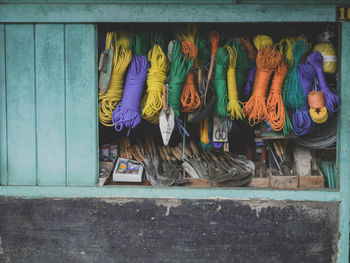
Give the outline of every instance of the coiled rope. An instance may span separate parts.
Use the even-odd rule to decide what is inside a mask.
[[[325,105],[328,111],[333,113],[339,111],[340,107],[340,101],[339,96],[333,93],[328,87],[325,78],[323,70],[323,57],[321,53],[319,52],[314,52],[309,55],[307,59],[307,63],[311,64],[314,68],[319,85],[320,90],[324,93]]]
[[[227,82],[226,84],[227,76],[227,68],[229,60],[229,56],[225,48],[223,47],[219,47],[217,53],[215,71],[213,82],[213,86],[216,93],[216,103],[214,109],[215,114],[219,117],[221,118],[225,118],[229,117],[227,110],[228,101],[227,94]]]
[[[227,72],[227,81],[228,99],[227,110],[230,116],[231,120],[238,119],[242,119],[244,118],[244,114],[242,110],[241,105],[243,105],[238,99],[237,85],[236,80],[236,73],[237,53],[236,49],[231,49],[233,48],[225,44],[225,48],[227,49],[229,56],[229,60]]]
[[[306,42],[302,40],[298,40],[293,47],[293,52],[292,50],[294,61],[294,63],[288,79],[288,85],[286,89],[285,100],[287,106],[293,109],[298,108],[302,108],[304,103],[304,99],[302,91],[298,77],[298,65],[301,58],[303,57],[306,52],[307,46]]]
[[[129,64],[132,57],[131,50],[127,49],[129,46],[129,38],[128,34],[124,32],[119,32],[119,38],[117,37],[117,33],[114,33],[114,38],[116,41],[116,45],[113,60],[113,70],[111,75],[110,84],[109,88],[105,94],[99,94],[99,119],[102,124],[111,127],[115,125],[112,122],[112,114],[115,109],[117,104],[121,101],[123,93],[124,87],[124,74]]]
[[[259,49],[256,61],[257,69],[256,73],[254,86],[253,93],[249,100],[245,104],[243,110],[245,114],[248,118],[249,124],[252,126],[262,121],[263,119],[268,120],[268,114],[265,102],[266,97],[266,93],[268,86],[271,74],[277,67],[283,59],[282,55],[275,48],[268,46]]]
[[[211,120],[208,118],[206,118],[200,122],[200,145],[203,150],[207,152],[207,151],[211,150],[212,146],[211,141],[211,131],[212,127]]]
[[[186,77],[186,81],[183,88],[181,96],[181,102],[183,109],[184,112],[192,112],[196,110],[200,105],[201,102],[200,97],[196,88],[194,84],[194,74],[191,69],[191,71],[189,71]],[[182,41],[182,52],[186,55],[193,60],[195,60],[197,56],[198,50],[198,49],[194,42],[192,42],[189,40],[186,40]]]
[[[168,62],[167,58],[160,45],[154,44],[153,48],[149,51],[148,55],[148,59],[151,64],[147,78],[147,90],[142,102],[142,117],[146,120],[154,124],[159,123],[159,112],[162,107],[162,89],[167,77],[166,75],[168,68]]]
[[[123,93],[123,97],[120,105],[117,105],[117,107],[113,113],[113,117],[112,119],[115,126],[116,131],[120,131],[124,128],[134,128],[141,122],[140,107],[141,98],[146,81],[149,64],[145,56],[133,56],[130,65],[126,79],[125,84],[125,88]]]
[[[298,136],[304,135],[309,133],[313,131],[314,127],[314,123],[311,119],[309,112],[309,107],[307,103],[307,97],[313,86],[315,75],[314,69],[311,65],[305,64],[299,64],[298,69],[298,77],[302,88],[304,99],[304,103],[303,107],[299,109],[295,109],[292,113],[292,120],[294,129],[294,133]]]
[[[285,123],[285,111],[282,96],[283,82],[288,71],[288,65],[282,60],[274,74],[270,91],[267,101],[268,120],[273,130],[278,131],[282,130]]]
[[[235,71],[236,73],[236,78],[238,98],[241,102],[243,98],[243,91],[246,81],[247,74],[249,70],[253,65],[255,60],[256,54],[256,53],[253,47],[250,43],[248,38],[244,38],[243,37],[236,39],[238,40],[234,42],[232,47],[236,49],[237,53],[237,59]],[[255,76],[255,71],[254,74]]]
[[[180,41],[175,41],[172,48],[171,57],[171,64],[169,84],[168,99],[169,105],[174,109],[175,119],[178,119],[180,114],[181,106],[180,96],[181,96],[183,86],[187,75],[191,68],[193,63],[193,59],[189,59],[188,56],[184,56],[181,51],[181,45]]]

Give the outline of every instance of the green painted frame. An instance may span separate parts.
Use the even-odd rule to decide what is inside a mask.
[[[304,5],[298,0],[288,0],[286,4],[279,0],[263,0],[260,5],[256,0],[223,0],[214,2],[207,0],[175,1],[169,0],[75,0],[73,4],[68,4],[66,0],[38,0],[6,1],[0,0],[0,23],[87,23],[110,22],[251,22],[335,22],[335,5],[346,4],[350,2],[346,0],[331,1],[321,0],[313,0],[308,4]],[[344,74],[350,67],[350,49],[342,48],[340,68],[340,87],[342,108],[340,114],[338,136],[338,159],[340,183],[339,189],[335,191],[331,190],[323,191],[314,190],[308,191],[286,191],[228,188],[205,188],[199,189],[175,187],[171,188],[141,187],[106,187],[102,188],[94,187],[22,186],[0,186],[0,196],[41,197],[118,197],[141,198],[177,198],[200,199],[262,199],[331,201],[340,203],[341,215],[339,229],[341,235],[338,247],[339,254],[338,261],[343,263],[348,262],[349,248],[349,214],[350,192],[350,178],[346,175],[350,168],[350,75]],[[341,47],[345,47],[350,41],[350,23],[343,22],[341,26]],[[3,117],[3,101],[1,101],[0,123],[1,127],[0,137],[6,139],[6,121]],[[4,65],[3,56],[4,36],[0,34],[0,63]],[[0,82],[7,81],[3,77],[3,71],[0,67]],[[6,151],[7,145],[0,145],[1,152]],[[1,90],[1,99],[6,91]],[[6,172],[2,165],[1,172]]]

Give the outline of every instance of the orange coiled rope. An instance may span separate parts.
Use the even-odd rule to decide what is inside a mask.
[[[187,75],[186,77],[186,81],[183,88],[181,96],[181,101],[184,113],[185,112],[192,112],[196,110],[200,105],[201,101],[200,102],[200,97],[196,88],[194,84],[194,74],[191,70]],[[198,51],[198,49],[194,42],[193,42],[189,40],[184,40],[186,41],[182,41],[182,52],[190,58],[195,59],[197,55]]]
[[[273,130],[278,131],[282,130],[285,123],[285,111],[282,97],[283,83],[286,75],[288,71],[288,66],[286,62],[282,61],[279,65],[277,69],[274,74],[270,91],[267,101],[268,120]]]
[[[238,39],[242,45],[246,48],[249,55],[249,59],[250,61],[254,61],[255,57],[256,57],[256,53],[253,46],[251,44],[248,38],[246,37],[239,37]]]
[[[262,121],[263,119],[268,120],[268,114],[265,102],[266,97],[266,93],[268,86],[271,74],[281,62],[283,59],[281,53],[274,48],[269,46],[261,47],[258,52],[256,61],[257,69],[255,77],[254,89],[252,95],[249,100],[245,104],[243,110],[246,116],[248,116],[249,124],[252,126]]]

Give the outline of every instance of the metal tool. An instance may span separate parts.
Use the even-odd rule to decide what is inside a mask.
[[[162,100],[163,106],[159,116],[159,125],[164,145],[168,145],[169,141],[175,125],[175,116],[172,107],[167,105],[167,89],[168,91],[167,85],[163,85],[163,93]]]

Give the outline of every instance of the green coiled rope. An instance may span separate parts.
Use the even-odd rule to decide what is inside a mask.
[[[283,104],[286,105],[286,96],[289,80],[291,72],[292,62],[290,62],[287,58],[285,59],[288,64],[288,67],[289,69],[286,76],[284,80],[283,87],[283,95],[282,93]],[[290,132],[293,131],[293,126],[289,117],[288,112],[287,106],[285,106],[285,123],[283,127],[283,135],[285,136],[289,136]]]
[[[290,75],[288,81],[288,85],[286,89],[285,100],[286,105],[290,108],[294,109],[298,108],[302,108],[304,104],[304,98],[301,86],[299,81],[298,74],[298,65],[300,60],[304,55],[305,54],[307,49],[307,45],[305,41],[301,40],[298,40],[293,47],[292,53],[294,58],[294,64],[290,73]]]
[[[213,81],[213,86],[216,93],[216,103],[214,109],[216,115],[221,118],[228,118],[229,116],[227,109],[228,100],[227,93],[227,70],[229,59],[229,55],[225,47],[219,47],[217,53],[215,71]]]
[[[174,111],[175,119],[178,119],[180,115],[181,105],[181,101],[180,99],[184,83],[185,83],[186,77],[193,64],[193,59],[189,59],[188,56],[184,56],[181,50],[181,41],[175,41],[172,52],[171,57],[171,65],[169,82],[168,99],[169,104]]]
[[[241,45],[238,40],[234,40],[233,42],[232,40],[232,47],[236,49],[237,53],[237,59],[235,73],[236,71],[236,81],[238,97],[239,101],[243,100],[242,99],[242,95],[245,84],[248,71],[253,65],[254,63],[250,61],[249,56],[249,54],[246,48]]]

